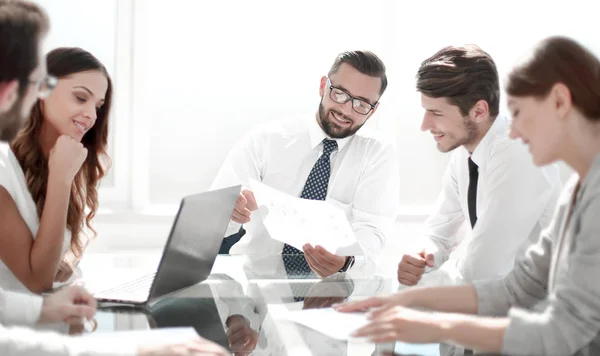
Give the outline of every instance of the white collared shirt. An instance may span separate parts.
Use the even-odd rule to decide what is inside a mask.
[[[331,169],[326,201],[344,210],[359,242],[365,253],[366,259],[357,258],[355,267],[364,266],[369,262],[374,266],[385,245],[386,237],[393,228],[397,210],[399,197],[397,156],[391,143],[381,139],[373,130],[363,127],[354,136],[336,140],[339,148],[330,155]],[[226,159],[213,184],[213,189],[240,184],[247,188],[252,178],[283,192],[299,198],[311,170],[323,151],[322,141],[327,137],[313,116],[296,120],[277,121],[257,128],[245,136],[232,150]],[[232,254],[249,254],[266,255],[281,254],[284,243],[270,238],[257,213],[251,216],[252,221],[244,226],[248,233],[230,249]],[[231,222],[226,235],[237,232],[241,225]]]
[[[457,248],[458,252],[449,262],[458,274],[458,281],[472,282],[476,280],[501,278],[512,270],[516,257],[538,239],[540,232],[548,226],[551,221],[561,189],[561,184],[558,165],[554,164],[541,168],[536,167],[527,148],[521,141],[511,140],[508,136],[509,121],[505,118],[498,116],[471,156],[479,171],[476,202],[477,222],[471,230],[467,198],[469,179],[468,161],[469,153],[463,146],[455,150],[443,178],[442,190],[438,198],[435,211],[425,222],[426,232],[429,247],[438,250],[435,254],[436,268],[447,260],[451,251]],[[468,224],[466,237],[460,236],[460,231],[464,224]]]

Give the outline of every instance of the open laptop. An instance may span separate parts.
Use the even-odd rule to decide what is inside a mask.
[[[94,294],[101,307],[121,304],[139,307],[144,307],[164,296],[206,280],[212,269],[242,186],[236,186],[188,196],[182,199],[181,203],[156,272],[140,278]]]

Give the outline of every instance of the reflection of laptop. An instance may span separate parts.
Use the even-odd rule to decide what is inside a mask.
[[[127,304],[137,306],[145,306],[150,302],[171,293],[196,284],[205,280],[210,274],[241,189],[240,185],[185,197],[182,201],[163,252],[157,272],[95,294],[94,298],[103,303]]]
[[[108,331],[107,335],[114,335],[113,332],[118,331],[148,330],[158,328],[193,327],[197,334],[220,345],[230,351],[229,341],[216,304],[215,298],[208,284],[201,283],[189,288],[169,295],[144,308],[134,308],[124,305],[117,305],[104,308],[96,314],[99,331]],[[130,339],[135,336],[131,334]]]

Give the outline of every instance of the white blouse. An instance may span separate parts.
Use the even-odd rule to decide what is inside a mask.
[[[23,219],[26,223],[30,230],[34,240],[39,228],[39,220],[34,201],[27,187],[24,173],[19,164],[15,156],[6,143],[0,142],[0,185],[6,189],[14,201]],[[4,263],[0,259],[0,285],[3,290],[30,293],[26,286],[20,282]],[[64,255],[70,246],[71,234],[69,230],[65,228],[65,235],[63,245],[62,254]]]

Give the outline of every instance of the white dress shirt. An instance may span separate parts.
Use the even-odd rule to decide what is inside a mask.
[[[397,211],[399,194],[397,157],[392,144],[383,140],[371,129],[363,127],[354,136],[336,140],[339,148],[330,155],[331,169],[326,201],[342,209],[345,213],[361,246],[365,252],[365,259],[357,255],[355,267],[374,266],[385,245],[387,235],[393,227]],[[251,131],[231,151],[213,183],[213,189],[240,184],[247,188],[251,178],[290,195],[299,197],[311,170],[323,151],[322,139],[328,138],[318,124],[314,115],[297,120],[277,121]],[[254,213],[251,217],[252,221],[244,226],[248,233],[231,248],[231,254],[247,254],[265,255],[281,254],[284,243],[270,238],[258,214]],[[227,236],[238,231],[241,226],[232,221],[227,231]]]
[[[5,327],[2,325],[17,325],[34,327],[40,317],[42,306],[42,298],[38,296],[3,291],[0,287],[0,355],[7,356],[14,355],[31,356],[133,356],[136,352],[136,345],[132,342],[107,343],[102,340],[86,339],[78,337],[71,337],[51,332],[39,332],[28,328],[16,326]]]
[[[468,163],[469,153],[463,146],[455,150],[443,178],[442,190],[438,198],[435,211],[425,222],[427,245],[435,251],[435,264],[437,268],[448,259],[450,252],[458,246],[458,255],[448,261],[450,269],[457,272],[456,282],[502,278],[513,269],[516,256],[538,239],[540,232],[550,224],[561,189],[559,170],[556,164],[541,168],[535,167],[527,147],[522,142],[508,138],[509,121],[505,118],[497,117],[494,123],[471,155],[471,159],[477,164],[479,173],[476,204],[477,222],[471,230],[467,198],[469,179]],[[463,224],[469,224],[467,237],[458,236]]]
[[[39,219],[35,203],[27,187],[26,180],[22,169],[13,152],[6,143],[0,142],[0,186],[4,187],[10,195],[15,203],[21,216],[30,230],[35,240],[39,227]],[[21,283],[8,267],[0,259],[0,287],[6,290],[27,293],[31,293],[23,283]],[[64,255],[69,248],[71,237],[70,231],[65,228],[65,236],[63,242],[62,254]]]

